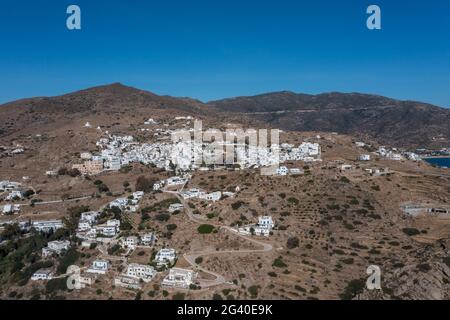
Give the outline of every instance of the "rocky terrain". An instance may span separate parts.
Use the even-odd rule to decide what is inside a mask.
[[[369,162],[358,162],[358,156],[369,151],[354,144],[359,138],[374,146],[384,141],[412,146],[421,142],[433,144],[431,135],[448,134],[448,114],[446,110],[425,104],[397,101],[375,96],[334,94],[313,96],[282,93],[214,102],[207,104],[191,99],[164,97],[116,84],[53,98],[27,99],[0,106],[0,146],[22,145],[24,153],[0,158],[0,180],[22,181],[24,176],[36,192],[16,219],[68,217],[75,206],[86,206],[96,211],[112,200],[135,190],[137,181],[142,175],[155,182],[171,175],[154,167],[135,164],[123,172],[105,172],[93,177],[62,175],[47,178],[45,172],[78,163],[81,151],[99,152],[95,143],[102,135],[97,126],[116,134],[133,135],[139,141],[153,141],[153,134],[143,131],[143,121],[151,117],[159,122],[158,128],[177,128],[174,116],[191,115],[204,121],[204,127],[221,127],[229,123],[260,126],[270,125],[287,129],[281,136],[281,141],[297,144],[305,140],[318,142],[322,148],[322,162],[289,164],[304,169],[304,174],[297,176],[273,177],[261,176],[258,170],[195,172],[187,187],[200,187],[208,191],[241,189],[236,196],[213,203],[197,200],[189,201],[188,207],[202,220],[215,227],[216,233],[202,234],[197,231],[198,222],[190,217],[189,210],[160,219],[167,209],[163,204],[176,198],[172,193],[147,192],[140,207],[147,209],[128,216],[133,232],[142,229],[158,232],[160,245],[167,244],[186,255],[177,261],[178,267],[189,267],[199,252],[207,253],[198,264],[203,279],[217,273],[227,282],[197,290],[182,291],[183,298],[191,299],[449,299],[450,263],[449,257],[450,217],[424,214],[415,217],[407,216],[400,207],[407,202],[435,204],[444,207],[450,206],[450,172],[419,162],[390,160],[374,155]],[[78,291],[50,288],[43,283],[17,283],[36,258],[35,254],[10,268],[6,247],[0,249],[0,297],[8,299],[28,298],[107,299],[169,299],[180,296],[177,290],[167,292],[158,286],[159,277],[139,291],[114,288],[110,278],[102,278],[91,287]],[[252,222],[263,214],[271,215],[277,223],[272,235],[254,242],[233,235],[226,227]],[[382,271],[381,290],[370,291],[365,288],[368,265],[378,265]],[[89,265],[98,251],[79,247],[78,265]],[[128,260],[146,264],[154,250],[133,253]],[[366,172],[371,168],[389,168],[388,174],[377,177]],[[108,186],[109,192],[100,192],[95,184],[96,179]],[[49,203],[56,200],[85,197],[89,199]],[[428,121],[435,125],[429,134],[424,131]],[[341,171],[342,164],[352,164],[352,170]],[[34,198],[49,204],[29,205]],[[119,273],[120,264],[116,263],[112,272]],[[93,128],[83,127],[89,121]],[[0,216],[2,222],[11,217]]]
[[[212,115],[217,121],[236,120],[247,123],[267,125],[285,130],[334,132],[372,138],[383,144],[408,148],[438,148],[448,146],[450,139],[450,110],[424,103],[411,101],[401,101],[379,96],[355,93],[328,93],[316,95],[298,94],[291,92],[280,92],[248,97],[240,97],[204,103],[195,99],[164,96],[114,83],[110,85],[97,87],[61,96],[26,99],[5,104],[0,106],[0,138],[13,134],[21,134],[34,127],[43,129],[60,125],[66,125],[68,120],[82,119],[98,115],[112,118],[119,116],[121,118],[143,116],[162,112],[169,115],[174,112],[182,112],[205,116]]]

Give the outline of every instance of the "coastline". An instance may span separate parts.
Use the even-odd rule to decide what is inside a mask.
[[[433,156],[421,157],[422,160],[431,159],[450,159],[450,155],[446,156]]]

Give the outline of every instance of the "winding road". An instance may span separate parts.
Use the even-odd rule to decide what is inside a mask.
[[[213,255],[234,254],[264,253],[274,250],[272,245],[249,237],[239,233],[234,229],[230,227],[215,223],[208,222],[208,224],[212,225],[217,228],[225,230],[232,234],[262,247],[261,249],[253,249],[231,250],[218,251],[210,249],[206,249],[198,252],[185,253],[183,257],[194,269],[202,271],[215,277],[215,280],[206,280],[204,279],[200,281],[200,286],[203,288],[214,286],[226,283],[229,284],[233,284],[227,281],[222,275],[206,269],[195,262],[196,258]],[[183,205],[188,218],[195,223],[200,224],[205,223],[206,219],[194,214],[192,209],[177,191],[162,190],[163,192],[175,195]]]

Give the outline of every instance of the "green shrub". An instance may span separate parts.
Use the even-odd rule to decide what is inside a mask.
[[[412,228],[403,228],[402,230],[406,235],[411,236],[417,235],[421,233],[420,232],[418,229]]]
[[[281,258],[276,258],[278,259],[275,259],[272,265],[272,266],[280,268],[284,268],[287,267],[287,264],[285,263],[284,262]]]
[[[299,246],[299,239],[296,237],[291,237],[287,240],[287,244],[286,244],[288,249],[293,249]]]
[[[197,229],[200,234],[208,234],[212,232],[213,232],[214,228],[214,226],[207,224],[204,224],[200,225]]]
[[[195,259],[195,263],[197,264],[201,264],[203,262],[203,258],[202,257],[198,257]]]
[[[343,300],[350,300],[352,299],[357,295],[363,292],[365,285],[365,281],[361,279],[354,279],[349,282],[346,287],[343,293],[340,294],[340,298]]]

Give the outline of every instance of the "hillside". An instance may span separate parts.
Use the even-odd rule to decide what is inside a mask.
[[[56,97],[42,97],[21,100],[5,104],[0,106],[0,138],[13,138],[18,135],[30,134],[57,128],[63,129],[74,124],[78,126],[84,121],[91,121],[95,126],[95,119],[107,120],[111,123],[124,122],[129,118],[150,117],[160,114],[168,116],[187,114],[213,119],[217,122],[225,123],[231,121],[235,121],[255,126],[261,125],[294,131],[312,131],[335,132],[373,138],[381,144],[410,148],[439,148],[448,146],[450,139],[450,110],[419,102],[396,100],[380,96],[354,93],[328,93],[316,95],[298,94],[291,92],[279,92],[247,97],[239,97],[204,103],[194,99],[161,96],[145,91],[114,83],[114,84],[92,88]]]
[[[354,93],[347,94],[341,93],[330,93],[315,95],[298,94],[290,92],[278,92],[249,97],[240,97],[210,102],[209,104],[227,113],[238,114],[266,122],[273,126],[287,130],[304,131],[323,131],[362,135],[368,135],[382,143],[405,147],[438,147],[447,145],[450,137],[450,110],[424,103],[409,101],[401,101],[379,96]]]
[[[95,123],[95,118],[118,120],[129,117],[152,117],[152,114],[163,112],[167,114],[174,112],[178,114],[191,113],[201,114],[207,112],[200,102],[190,99],[161,96],[145,91],[126,86],[119,83],[96,87],[56,97],[42,97],[26,99],[0,105],[0,137],[10,136],[14,134],[24,134],[64,127],[80,120],[89,120]]]

